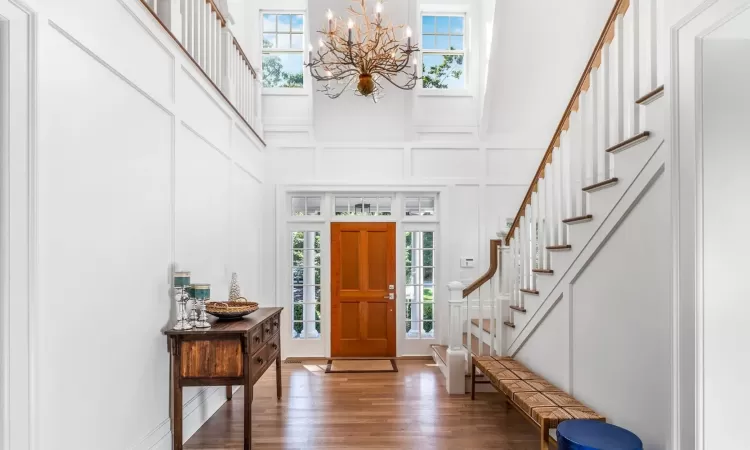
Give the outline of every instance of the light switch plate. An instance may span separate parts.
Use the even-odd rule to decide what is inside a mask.
[[[460,267],[463,268],[471,268],[475,267],[475,259],[472,257],[462,257],[460,260]]]

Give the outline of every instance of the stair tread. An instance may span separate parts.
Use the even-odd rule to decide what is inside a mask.
[[[530,294],[537,295],[539,294],[539,292],[538,290],[526,289],[518,289],[522,292]]]
[[[555,272],[551,269],[533,269],[532,272],[542,274],[552,274]]]
[[[515,324],[511,322],[507,321],[506,322],[505,320],[504,325],[509,327],[511,328],[515,328]]]
[[[511,305],[510,308],[511,309],[515,311],[522,312],[522,313],[526,313],[527,312],[525,308],[517,306]]]
[[[650,131],[645,131],[640,133],[613,146],[607,149],[606,152],[613,153],[623,149],[637,142],[645,139],[650,136]]]
[[[644,105],[649,103],[655,99],[658,96],[664,92],[664,85],[661,85],[650,92],[644,95],[634,102],[639,105]]]
[[[574,223],[576,222],[592,220],[594,215],[588,214],[586,215],[585,215],[569,218],[562,220],[563,223],[568,224]]]
[[[612,186],[618,183],[619,179],[615,177],[609,179],[593,184],[583,188],[582,191],[587,192],[597,190],[601,188]]]
[[[431,347],[436,354],[443,363],[444,364],[448,364],[446,363],[447,359],[447,354],[448,346],[446,345],[433,344]]]
[[[568,250],[572,249],[572,246],[570,245],[556,245],[552,246],[547,246],[546,249],[549,250]]]

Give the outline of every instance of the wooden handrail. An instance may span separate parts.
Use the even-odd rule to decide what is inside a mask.
[[[502,244],[502,239],[494,239],[490,241],[490,266],[486,273],[463,290],[462,293],[463,298],[465,298],[478,289],[493,277],[496,272],[497,272],[499,264],[499,256],[498,251]]]
[[[617,0],[610,14],[603,30],[592,53],[563,115],[560,121],[542,160],[534,176],[524,199],[513,222],[506,238],[506,245],[510,245],[510,240],[513,236],[514,232],[525,212],[526,206],[530,204],[532,195],[537,189],[538,182],[544,175],[545,166],[551,159],[554,148],[559,147],[562,132],[568,129],[571,112],[577,111],[579,106],[579,96],[590,87],[590,75],[592,69],[598,67],[601,62],[601,52],[605,43],[611,42],[614,37],[614,24],[618,15],[624,14],[630,6],[630,0]]]
[[[208,3],[213,11],[217,14],[217,16],[221,23],[222,28],[227,26],[226,25],[226,20],[225,18],[218,7],[219,6],[215,4],[214,0],[206,0],[206,3]]]
[[[234,36],[233,37],[232,36],[234,45],[238,50],[242,58],[251,72],[253,77],[253,78],[257,79],[257,73],[247,57],[245,53],[238,42]]]

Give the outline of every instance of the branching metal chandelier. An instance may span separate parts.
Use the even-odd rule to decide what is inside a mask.
[[[371,97],[375,103],[381,95],[386,82],[401,90],[410,90],[415,87],[418,79],[417,72],[417,60],[413,54],[419,51],[418,45],[412,45],[411,29],[402,25],[383,24],[383,4],[378,0],[374,11],[368,12],[366,0],[351,0],[359,5],[359,12],[351,5],[348,10],[350,16],[346,29],[340,25],[344,21],[340,18],[334,18],[333,12],[329,10],[327,14],[328,21],[327,28],[319,31],[321,35],[317,57],[313,59],[313,47],[309,48],[307,65],[313,78],[324,84],[319,90],[332,99],[338,98],[348,89],[353,89],[356,95]],[[411,62],[412,70],[408,70]]]

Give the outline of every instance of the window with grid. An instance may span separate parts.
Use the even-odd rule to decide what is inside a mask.
[[[321,197],[298,197],[294,196],[291,200],[291,207],[292,215],[298,216],[321,215]]]
[[[404,205],[406,216],[435,216],[435,197],[406,197]]]
[[[319,339],[321,327],[321,259],[320,232],[314,231],[293,231],[291,235],[292,269],[292,292],[293,300],[292,339]]]
[[[465,62],[466,55],[465,50],[465,15],[428,14],[424,13],[422,17],[422,84],[425,89],[462,89],[466,87]]]
[[[431,339],[435,337],[435,295],[436,291],[434,282],[435,260],[434,231],[410,231],[405,233],[406,292],[404,297],[406,304],[406,337],[412,339]]]
[[[303,88],[303,53],[304,37],[303,14],[286,13],[282,14],[263,13],[262,18],[262,66],[263,86],[267,88]]]
[[[363,215],[368,216],[391,216],[391,211],[392,197],[353,197],[345,196],[343,197],[337,196],[334,201],[335,215],[338,216],[351,216],[349,215],[359,216]]]

